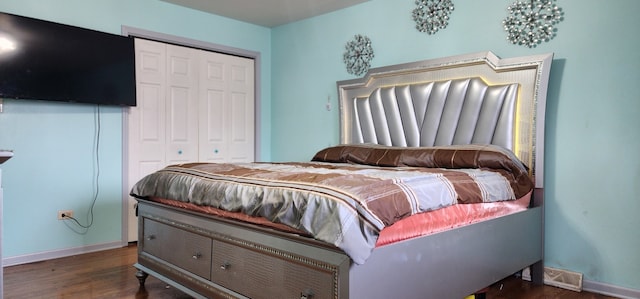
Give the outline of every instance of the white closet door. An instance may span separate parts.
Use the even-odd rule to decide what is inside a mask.
[[[254,59],[244,58],[140,39],[136,39],[136,73],[138,106],[129,108],[127,117],[128,123],[128,187],[128,191],[143,176],[171,164],[190,162],[247,162],[254,161]],[[128,234],[128,241],[137,241],[137,218],[135,214],[135,200],[129,197]]]
[[[211,52],[201,51],[201,60],[199,126],[199,161],[216,162],[254,162],[254,117],[255,96],[254,85],[254,60],[250,59]]]
[[[136,57],[137,106],[128,109],[128,186],[124,186],[129,190],[142,177],[165,166],[166,162],[166,99],[165,95],[166,89],[166,48],[164,44],[140,39],[135,39]],[[128,241],[135,241],[137,237],[137,218],[135,214],[135,207],[136,201],[129,196],[128,225]]]
[[[129,163],[130,170],[135,168],[133,180],[138,179],[138,176],[143,176],[163,167],[165,163],[166,125],[166,103],[165,99],[166,85],[166,51],[164,45],[159,43],[136,39],[136,58],[137,106],[129,109],[129,153],[129,160],[136,163]]]
[[[166,161],[167,165],[179,163],[198,161],[198,83],[199,79],[198,62],[198,50],[172,45],[167,45],[167,92],[166,96],[167,112],[167,144]]]
[[[229,77],[230,107],[231,109],[229,114],[231,118],[229,122],[230,139],[228,140],[231,162],[253,162],[255,155],[255,125],[254,64],[254,60],[245,58],[234,57],[230,57]]]

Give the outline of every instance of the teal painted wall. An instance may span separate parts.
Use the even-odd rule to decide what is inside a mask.
[[[63,209],[73,209],[76,216],[83,224],[87,224],[86,215],[93,199],[94,162],[94,120],[96,106],[36,101],[4,100],[4,112],[0,114],[0,149],[14,149],[16,156],[3,165],[4,211],[2,219],[3,235],[3,257],[7,258],[121,241],[122,224],[122,129],[123,107],[101,107],[99,195],[94,212],[95,223],[88,231],[56,219],[57,211]],[[121,25],[208,42],[261,53],[261,89],[256,91],[262,97],[261,136],[270,136],[270,84],[271,29],[212,15],[154,0],[19,0],[0,1],[0,11],[117,34],[121,34]],[[269,158],[269,138],[263,138],[261,156]]]
[[[556,1],[565,13],[565,20],[556,25],[558,37],[533,49],[508,44],[501,23],[512,0],[457,0],[448,27],[432,36],[418,32],[410,16],[415,1],[373,0],[347,9],[275,28],[272,32],[272,157],[274,161],[294,160],[298,161],[309,160],[318,149],[339,142],[336,81],[355,78],[346,72],[341,59],[345,43],[358,33],[370,37],[376,55],[371,64],[375,67],[453,55],[491,50],[502,58],[551,52],[555,53],[549,88],[546,125],[546,231],[545,261],[547,266],[582,272],[587,280],[640,290],[640,216],[640,125],[640,89],[636,88],[640,80],[640,35],[637,30],[640,26],[640,0],[606,1],[602,0]],[[325,109],[328,96],[334,108],[331,112]]]
[[[29,16],[118,34],[123,25],[260,52],[262,56],[262,99],[261,128],[263,160],[307,160],[320,148],[338,143],[338,112],[335,81],[354,78],[345,71],[342,59],[344,44],[356,34],[365,34],[371,38],[375,50],[374,67],[452,55],[490,50],[503,57],[555,52],[548,97],[546,144],[546,265],[585,273],[585,279],[640,290],[640,217],[640,157],[636,154],[640,148],[640,89],[634,87],[640,81],[639,20],[640,0],[607,0],[557,1],[565,13],[565,20],[557,25],[558,37],[533,49],[507,44],[500,23],[511,0],[457,0],[449,27],[432,36],[417,32],[410,17],[414,1],[376,0],[322,16],[270,29],[207,14],[153,0],[22,0],[0,1],[0,11]],[[94,106],[5,100],[5,112],[0,115],[0,148],[16,150],[16,157],[2,166],[4,187],[3,246],[5,258],[67,248],[119,241],[121,228],[121,148],[122,112],[120,108],[102,107],[100,196],[96,206],[96,225],[85,234],[77,234],[54,217],[58,209],[74,209],[82,221],[92,199]],[[328,96],[333,106],[331,112],[324,109]],[[612,164],[611,157],[621,157],[625,162]]]

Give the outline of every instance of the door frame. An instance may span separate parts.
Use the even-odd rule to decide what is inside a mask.
[[[193,39],[126,26],[122,26],[121,31],[121,35],[151,40],[171,44],[195,48],[237,56],[254,59],[254,131],[255,144],[254,142],[254,161],[260,161],[261,136],[260,132],[261,124],[261,56],[259,52],[217,44]],[[128,229],[129,225],[128,216],[128,209],[129,191],[124,186],[128,186],[128,168],[129,164],[128,145],[128,133],[129,125],[126,115],[129,111],[123,108],[122,127],[122,208],[122,219],[121,240],[122,246],[127,246],[128,242]]]

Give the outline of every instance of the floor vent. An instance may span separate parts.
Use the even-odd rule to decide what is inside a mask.
[[[579,292],[582,290],[582,285],[583,277],[582,273],[575,272],[547,267],[545,267],[544,276],[544,284],[561,288]],[[522,278],[525,280],[531,281],[530,268],[525,268],[522,273]]]

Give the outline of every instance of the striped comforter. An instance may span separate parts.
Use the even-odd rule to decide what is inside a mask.
[[[253,163],[231,164],[195,163],[170,166],[144,177],[131,189],[131,195],[140,198],[156,197],[170,199],[260,217],[306,232],[315,238],[334,245],[341,249],[360,265],[365,261],[375,246],[380,230],[408,216],[452,205],[517,199],[530,191],[533,186],[526,169],[510,152],[493,146],[460,146],[421,148],[394,148],[364,145],[331,147],[317,153],[311,163]]]

